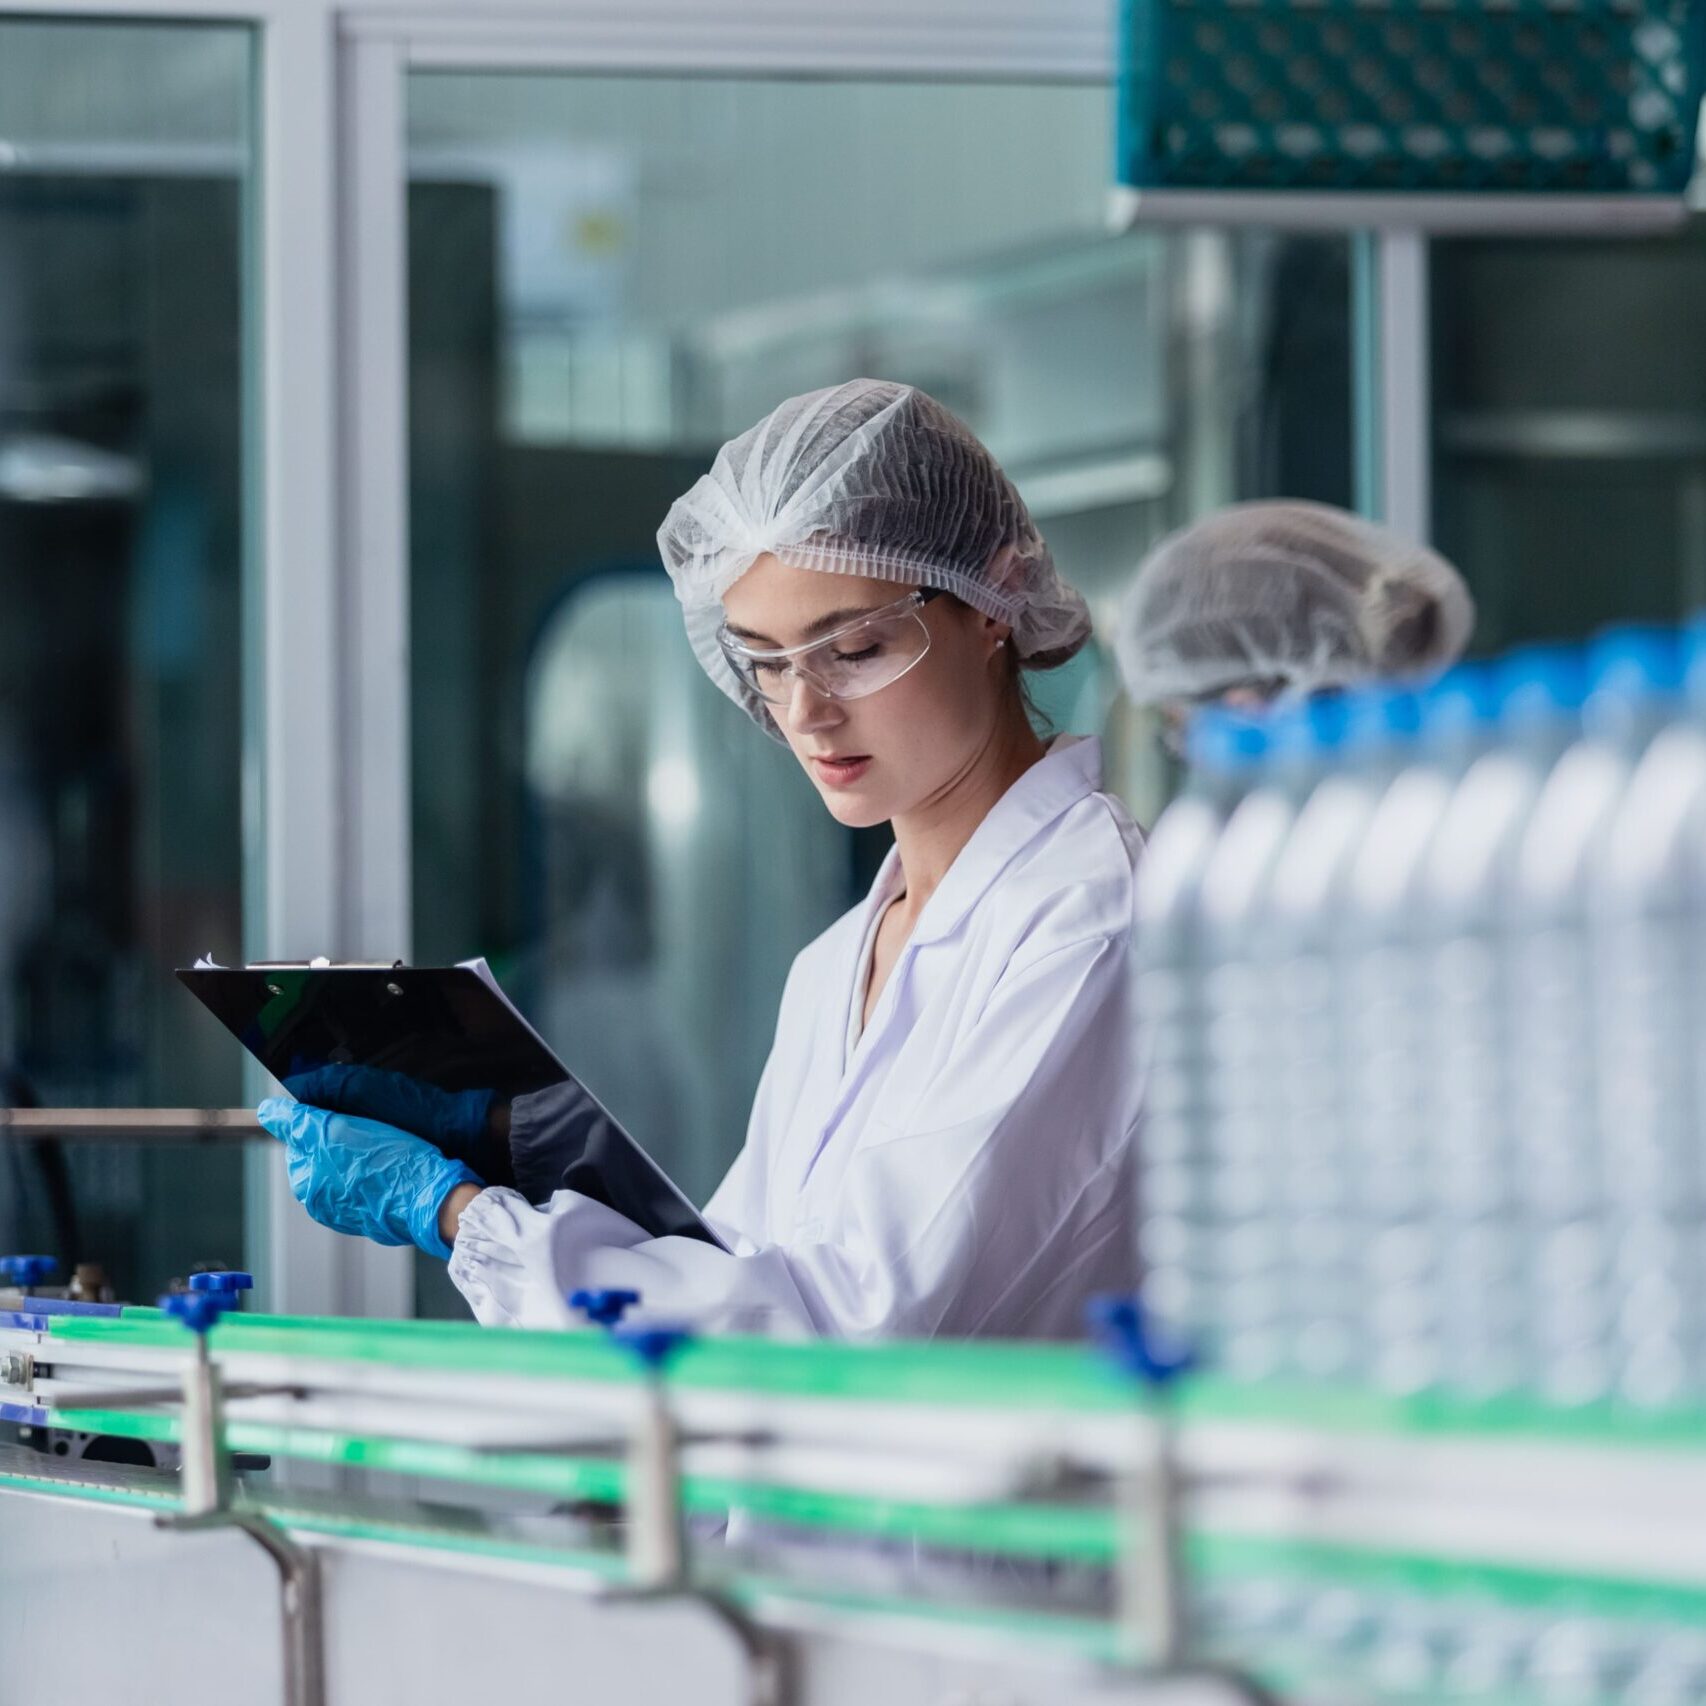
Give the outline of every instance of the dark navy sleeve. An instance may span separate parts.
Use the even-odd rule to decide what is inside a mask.
[[[571,1080],[513,1099],[510,1110],[509,1152],[516,1187],[533,1206],[543,1205],[559,1190],[574,1189],[603,1201],[607,1192],[595,1181],[599,1166],[617,1135],[617,1128],[600,1105],[578,1082]]]

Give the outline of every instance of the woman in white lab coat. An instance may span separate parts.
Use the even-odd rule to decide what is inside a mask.
[[[1141,1092],[1128,966],[1137,829],[1101,785],[1099,743],[1034,733],[1020,671],[1066,662],[1090,632],[1084,601],[1062,582],[1015,489],[971,431],[932,399],[903,385],[860,381],[790,400],[720,452],[713,468],[674,506],[658,537],[698,656],[715,681],[794,752],[831,813],[849,827],[891,823],[896,841],[867,899],[802,951],[791,970],[745,1145],[705,1212],[727,1249],[687,1237],[655,1237],[588,1195],[496,1187],[415,1137],[293,1102],[268,1103],[262,1117],[290,1145],[292,1183],[317,1219],[449,1255],[449,1272],[481,1322],[563,1326],[576,1288],[635,1289],[647,1312],[715,1328],[833,1336],[1076,1336],[1090,1295],[1133,1286],[1133,1155]],[[508,1111],[515,1174],[535,1173],[552,1146],[550,1103],[523,1096]]]

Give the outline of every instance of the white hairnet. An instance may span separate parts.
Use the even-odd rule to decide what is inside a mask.
[[[720,450],[710,471],[671,507],[657,538],[681,604],[693,649],[712,680],[768,730],[775,730],[765,704],[743,686],[717,646],[722,594],[764,553],[796,568],[847,573],[943,590],[1010,627],[1017,657],[1036,669],[1062,664],[1082,646],[1092,626],[1084,599],[1061,580],[1047,547],[1013,485],[972,431],[926,393],[896,383],[863,379],[789,399]]]
[[[1126,689],[1138,704],[1208,697],[1240,685],[1302,692],[1379,677],[1422,677],[1441,671],[1461,654],[1473,626],[1474,604],[1458,571],[1433,551],[1334,507],[1298,500],[1234,505],[1168,537],[1145,559],[1123,603],[1116,644]]]

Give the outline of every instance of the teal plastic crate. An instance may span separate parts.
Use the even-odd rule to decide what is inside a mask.
[[[1681,194],[1691,177],[1702,94],[1706,91],[1706,0],[1312,0],[1122,0],[1118,159],[1122,181],[1140,189],[1402,193],[1563,192]]]

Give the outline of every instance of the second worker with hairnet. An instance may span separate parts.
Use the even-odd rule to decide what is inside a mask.
[[[1157,706],[1175,736],[1194,707],[1211,702],[1254,708],[1380,678],[1420,681],[1440,673],[1462,654],[1474,622],[1474,604],[1460,574],[1436,552],[1332,506],[1302,501],[1263,501],[1231,506],[1169,536],[1145,559],[1123,604],[1116,644],[1125,685],[1135,704]]]

